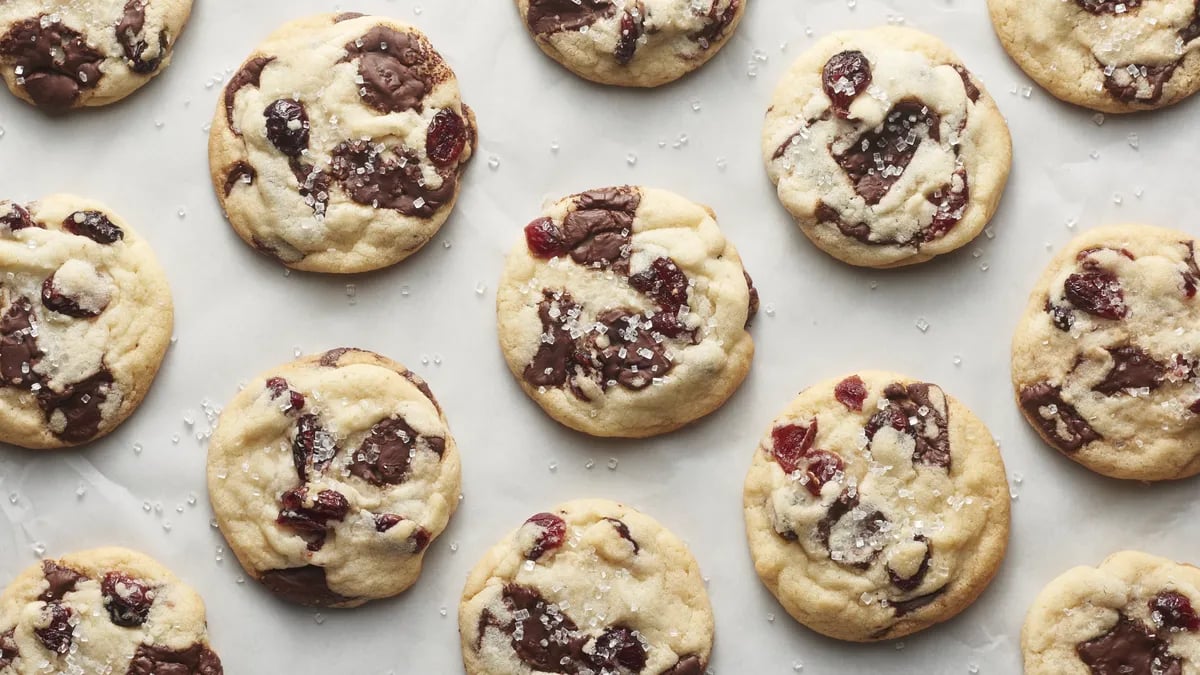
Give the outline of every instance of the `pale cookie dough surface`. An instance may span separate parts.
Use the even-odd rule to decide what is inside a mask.
[[[52,195],[26,205],[0,200],[0,441],[40,450],[78,445],[110,433],[139,406],[154,379],[168,347],[173,324],[173,307],[167,279],[148,244],[125,222],[104,205],[75,195]]]
[[[458,451],[440,409],[424,381],[400,365],[374,353],[350,349],[336,349],[287,364],[251,381],[222,413],[208,450],[208,490],[221,531],[246,571],[282,598],[305,605],[350,607],[403,592],[418,580],[426,548],[445,528],[459,501],[461,473]]]
[[[464,663],[468,675],[539,675],[546,673],[609,675],[702,675],[710,659],[714,629],[712,611],[697,563],[683,543],[655,520],[627,506],[601,499],[569,501],[550,512],[536,514],[492,548],[472,571],[465,586],[458,616]]]
[[[1013,339],[1012,374],[1017,400],[1027,420],[1049,444],[1086,467],[1110,477],[1144,480],[1162,480],[1186,477],[1200,472],[1200,298],[1195,297],[1200,280],[1193,237],[1182,232],[1141,225],[1122,225],[1097,228],[1075,238],[1054,258],[1036,286]]]
[[[526,226],[524,240],[511,251],[497,294],[500,345],[510,369],[524,390],[554,419],[574,429],[597,436],[644,437],[672,431],[715,410],[739,387],[749,369],[754,347],[746,327],[758,306],[757,294],[732,243],[724,238],[710,210],[664,190],[628,186],[588,191],[548,205],[542,216]]]
[[[950,48],[933,36],[909,28],[883,27],[869,30],[834,33],[816,43],[795,62],[779,83],[765,118],[762,149],[768,175],[777,188],[778,197],[809,239],[828,254],[853,265],[882,268],[920,263],[962,247],[979,235],[992,217],[1003,192],[1011,167],[1011,140],[1005,120],[979,80],[968,71]]]
[[[209,646],[204,603],[198,594],[156,561],[136,551],[113,547],[77,552],[58,559],[45,559],[19,574],[0,596],[0,675],[222,675],[221,661]]]
[[[1200,671],[1200,620],[1194,610],[1200,603],[1200,568],[1135,551],[1124,551],[1108,557],[1098,568],[1079,566],[1054,579],[1038,596],[1027,614],[1021,638],[1025,675],[1193,675]]]
[[[219,102],[211,127],[209,153],[212,184],[233,228],[249,245],[295,269],[334,273],[356,273],[386,267],[409,257],[429,241],[449,217],[459,193],[461,174],[474,149],[476,133],[473,113],[462,102],[454,73],[421,32],[409,25],[385,18],[345,13],[319,15],[292,21],[265,39],[231,78]]]
[[[1158,108],[1176,103],[1200,89],[1200,7],[1193,0],[988,0],[988,5],[996,32],[1012,59],[1035,81],[1061,100],[1104,112],[1119,113]]]
[[[537,44],[547,55],[581,77],[602,84],[641,87],[654,87],[673,81],[700,67],[716,54],[733,33],[745,12],[747,0],[516,0],[521,18]]]
[[[1009,529],[1009,496],[1004,466],[996,443],[981,420],[937,386],[884,372],[862,372],[844,378],[825,381],[802,392],[773,424],[756,451],[744,486],[744,510],[750,548],[758,576],[794,618],[816,631],[842,640],[865,641],[902,637],[953,617],[973,602],[991,581],[1005,553]]]
[[[49,110],[106,105],[124,98],[145,84],[168,65],[173,47],[190,14],[193,0],[8,0],[0,3],[0,72],[12,92],[23,100]]]

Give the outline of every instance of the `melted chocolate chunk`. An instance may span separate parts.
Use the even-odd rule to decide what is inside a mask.
[[[615,60],[622,65],[626,65],[632,61],[644,30],[645,8],[639,0],[630,5],[622,15],[619,23],[618,38],[614,54]]]
[[[543,512],[533,515],[525,523],[531,524],[540,529],[539,535],[524,556],[528,560],[538,560],[547,552],[558,549],[565,539],[566,531],[566,525],[564,520],[555,514]]]
[[[925,383],[915,383],[905,386],[896,382],[885,389],[884,394],[888,401],[887,405],[868,420],[865,430],[868,439],[873,441],[879,429],[889,426],[913,438],[915,442],[912,460],[926,465],[948,469],[951,465],[951,451],[949,437],[949,406],[944,393],[938,386]]]
[[[593,652],[590,656],[591,665],[602,673],[618,673],[621,667],[633,673],[640,673],[647,663],[646,646],[638,632],[624,626],[615,626],[608,629],[596,639]]]
[[[300,102],[293,99],[279,99],[268,105],[263,114],[266,119],[266,137],[283,154],[290,157],[299,157],[309,144],[310,124],[305,108]]]
[[[149,585],[119,572],[114,571],[106,574],[102,580],[101,585],[103,600],[112,623],[124,627],[136,627],[144,624],[153,605],[155,592]]]
[[[292,158],[289,162],[289,166],[298,184],[298,192],[314,213],[320,215],[324,214],[329,200],[332,177],[327,173],[311,165],[302,162],[296,158]],[[270,254],[274,255],[274,249],[269,249]]]
[[[309,479],[310,471],[315,472],[323,471],[338,451],[336,440],[320,423],[315,414],[304,414],[299,417],[293,442],[293,460],[300,481],[305,484]]]
[[[116,36],[131,70],[139,74],[148,74],[156,70],[166,55],[168,39],[166,31],[160,31],[158,39],[160,49],[158,55],[147,60],[144,55],[149,46],[145,37],[139,37],[143,31],[145,22],[145,11],[148,0],[128,0],[121,18],[115,28]]]
[[[376,26],[359,39],[344,45],[347,55],[343,61],[359,58],[359,74],[363,81],[359,91],[360,97],[369,105],[385,114],[410,110],[421,112],[423,98],[434,86],[430,62],[436,59],[416,37],[409,33],[397,31],[387,26]]]
[[[968,205],[970,193],[967,175],[965,167],[960,166],[952,176],[951,181],[927,196],[927,200],[936,207],[933,219],[923,232],[923,240],[928,242],[943,236],[955,226],[962,218]]]
[[[1179,658],[1170,654],[1168,644],[1141,622],[1121,615],[1116,625],[1105,635],[1077,644],[1076,651],[1081,660],[1090,668],[1093,675],[1182,675],[1182,666]]]
[[[27,298],[17,298],[0,319],[0,384],[29,389],[35,384],[40,383],[42,378],[34,369],[44,355],[37,343],[32,304]]]
[[[91,318],[99,315],[105,307],[97,309],[86,309],[80,306],[77,300],[60,292],[54,285],[54,274],[44,280],[41,291],[41,298],[43,306],[54,312],[77,318]]]
[[[930,593],[905,600],[888,600],[888,604],[893,610],[896,617],[901,617],[913,612],[932,603],[945,592],[945,587],[936,590]]]
[[[18,646],[15,640],[15,629],[9,629],[8,631],[0,634],[0,668],[5,668],[11,665],[20,655]]]
[[[633,547],[635,555],[640,552],[640,547],[637,541],[632,537],[627,524],[620,520],[615,518],[610,518],[606,517],[605,520],[613,525],[619,536],[623,539],[627,540]]]
[[[878,535],[889,521],[881,511],[862,506],[857,495],[852,496],[847,492],[843,492],[836,501],[831,504],[825,516],[817,525],[817,537],[829,553],[832,561],[866,570],[878,556],[882,547]]]
[[[172,650],[162,647],[142,644],[135,652],[126,675],[223,675],[223,668],[220,659],[208,646],[196,644],[183,650]]]
[[[909,99],[897,103],[888,114],[880,128],[862,135],[844,151],[833,157],[854,185],[856,193],[870,205],[878,204],[899,179],[926,137],[940,142],[940,116],[921,102]]]
[[[66,594],[75,591],[78,582],[88,579],[85,575],[51,560],[44,560],[42,564],[43,575],[48,585],[47,589],[38,596],[38,600],[49,603],[62,600]]]
[[[1078,413],[1074,407],[1064,401],[1059,388],[1044,382],[1022,388],[1019,397],[1021,406],[1032,419],[1040,426],[1046,437],[1059,449],[1068,453],[1075,452],[1087,444],[1103,438]]]
[[[234,188],[239,184],[249,185],[253,183],[257,176],[256,170],[248,163],[244,161],[238,161],[232,165],[227,174],[224,184],[224,195],[229,196]]]
[[[326,351],[319,359],[318,364],[323,367],[337,367],[339,361],[345,353],[356,352],[360,352],[365,351],[354,348],[342,347]]]
[[[1200,37],[1200,0],[1197,0],[1193,14],[1193,17],[1189,24],[1179,31],[1179,38],[1186,44]]]
[[[958,73],[964,84],[964,90],[968,98],[972,102],[977,102],[981,94],[980,91],[973,81],[971,74],[965,67],[960,64],[952,64],[953,69]]]
[[[1074,318],[1073,311],[1068,307],[1053,304],[1048,298],[1044,306],[1044,311],[1051,315],[1051,320],[1058,329],[1065,332],[1069,332],[1072,328],[1074,324]]]
[[[271,570],[262,574],[260,581],[273,593],[298,604],[321,607],[342,604],[352,600],[331,590],[328,585],[324,568],[311,565],[305,567]]]
[[[822,71],[822,87],[824,92],[830,99],[833,111],[837,117],[844,119],[849,118],[849,108],[852,103],[872,82],[872,73],[870,63],[861,51],[852,50],[837,53],[827,61]]]
[[[263,57],[259,56],[249,60],[231,78],[224,91],[224,100],[227,121],[230,128],[236,135],[241,136],[241,130],[236,127],[233,119],[236,95],[243,87],[250,86],[259,87],[261,75],[266,66],[275,60],[275,57]]]
[[[302,486],[286,491],[281,497],[281,508],[275,523],[292,530],[308,542],[307,550],[316,552],[322,548],[331,526],[329,521],[342,522],[350,511],[350,505],[345,496],[335,490],[321,490],[308,506],[309,497],[307,488]]]
[[[1074,0],[1081,8],[1093,14],[1117,14],[1117,5],[1120,5],[1122,13],[1136,9],[1141,5],[1141,0]]]
[[[28,210],[21,205],[9,202],[1,203],[0,206],[8,206],[7,214],[0,216],[0,226],[6,227],[11,231],[15,231],[32,227],[45,228],[40,223],[36,223],[32,218]]]
[[[38,401],[48,421],[53,421],[56,412],[63,415],[65,425],[61,431],[54,432],[57,437],[69,443],[81,443],[91,439],[97,434],[103,418],[101,406],[105,403],[114,383],[113,375],[103,364],[98,372],[79,382],[68,386],[61,392],[55,392],[46,386],[38,392]]]
[[[343,12],[334,16],[333,23],[338,23],[363,17],[365,14],[357,12]]]
[[[0,54],[15,65],[18,81],[37,105],[52,109],[65,109],[73,105],[82,90],[95,88],[103,74],[100,67],[105,55],[89,45],[83,34],[57,21],[50,21],[46,14],[14,23],[8,32],[0,40]]]
[[[564,291],[557,294],[547,289],[543,289],[543,298],[538,307],[538,312],[543,328],[543,337],[534,358],[526,367],[523,373],[523,378],[532,385],[555,387],[564,385],[574,365],[576,347],[570,332],[565,325],[578,317],[578,307],[573,301],[570,295]]]
[[[382,152],[369,141],[354,140],[341,143],[333,150],[331,172],[351,199],[357,203],[378,208],[394,209],[407,216],[429,218],[454,197],[458,179],[456,173],[444,177],[441,186],[435,189],[426,186],[418,159],[410,153],[397,154],[395,149]]]
[[[608,342],[607,346],[600,347],[595,336],[590,335],[582,364],[599,378],[599,384],[605,389],[615,383],[631,390],[640,390],[651,385],[654,378],[665,376],[675,364],[666,355],[666,346],[655,339],[654,332],[643,325],[641,316],[624,310],[607,310],[597,317],[597,322],[606,327],[604,334]]]
[[[679,320],[680,311],[688,304],[689,279],[679,268],[673,259],[666,257],[661,257],[652,261],[647,269],[629,277],[629,283],[636,290],[648,296],[657,306],[657,310],[650,319],[652,329],[666,337],[675,338],[684,338],[694,343],[698,342],[696,331],[686,328]]]
[[[590,26],[600,19],[611,17],[615,11],[615,7],[611,0],[530,0],[526,21],[531,30],[536,34],[548,34],[563,31],[576,31],[586,26]]]
[[[705,26],[698,31],[689,35],[690,39],[698,43],[702,49],[707,50],[724,35],[729,27],[735,20],[742,0],[731,0],[725,10],[721,11],[719,7],[719,0],[713,0],[711,7],[705,15]]]
[[[1175,62],[1166,65],[1152,66],[1134,64],[1122,66],[1100,66],[1105,70],[1103,86],[1115,99],[1128,103],[1152,104],[1161,99],[1165,83],[1170,80],[1179,62]]]
[[[124,237],[123,231],[117,226],[103,213],[96,211],[78,211],[67,217],[62,223],[63,229],[72,234],[85,237],[103,245],[113,244]]]
[[[743,268],[743,273],[748,287],[749,297],[747,317],[744,328],[748,328],[756,316],[760,306],[760,296],[749,274]]]
[[[415,451],[419,435],[402,417],[392,417],[376,423],[367,437],[353,454],[349,470],[351,474],[378,486],[402,484],[406,479],[410,468],[411,454]],[[443,438],[433,437],[423,437],[431,449],[440,456],[444,450],[445,442]]]
[[[670,670],[666,671],[663,675],[703,675],[706,666],[702,660],[697,655],[690,655],[680,659]]]
[[[1102,381],[1093,388],[1096,392],[1111,396],[1129,389],[1137,389],[1146,388],[1152,390],[1158,387],[1165,372],[1165,366],[1136,345],[1126,345],[1108,350],[1113,360],[1113,366]]]
[[[499,628],[512,636],[511,645],[520,660],[536,671],[564,673],[576,673],[585,657],[583,650],[588,638],[579,632],[577,626],[571,618],[549,603],[534,589],[516,584],[507,584],[503,592],[503,601],[509,612],[523,616]]]
[[[73,610],[56,601],[46,605],[42,612],[49,618],[46,627],[34,629],[35,635],[48,651],[62,655],[69,653],[73,640],[73,627],[70,622],[74,614]]]
[[[439,404],[428,385],[424,380],[411,371],[406,370],[400,373],[403,377],[415,386],[434,406],[441,413],[441,408]],[[439,454],[442,451],[438,450]]]
[[[1185,294],[1188,299],[1195,297],[1198,285],[1200,285],[1200,266],[1198,266],[1195,256],[1195,240],[1191,240],[1180,243],[1188,249],[1183,262],[1187,268],[1182,274]]]
[[[1071,274],[1066,280],[1064,286],[1064,296],[1075,307],[1092,315],[1111,320],[1124,319],[1128,313],[1128,308],[1124,301],[1124,292],[1119,280],[1115,274],[1101,269],[1092,269],[1079,273]]]
[[[636,211],[640,203],[641,196],[638,190],[630,188],[610,188],[585,192],[576,197],[576,208],[565,217],[561,228],[564,240],[574,261],[584,266],[610,267],[619,272],[623,272],[628,269],[629,241]]]
[[[923,535],[916,535],[914,540],[926,544],[926,549],[925,554],[916,572],[910,577],[902,577],[889,566],[887,568],[889,579],[893,586],[905,592],[911,592],[920,586],[927,574],[932,557],[932,543],[927,540]]]

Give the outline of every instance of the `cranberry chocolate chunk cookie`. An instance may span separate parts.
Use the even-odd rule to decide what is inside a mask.
[[[193,0],[7,0],[0,3],[0,72],[14,95],[41,108],[54,111],[87,106],[103,106],[124,98],[148,82],[168,65],[173,47],[190,14]]]
[[[750,549],[758,575],[789,613],[803,625],[834,638],[861,642],[902,637],[951,618],[971,604],[991,581],[1006,551],[1010,518],[1008,485],[999,450],[989,431],[973,413],[937,386],[885,372],[865,372],[823,382],[803,391],[774,422],[755,453],[744,488],[744,510]]]
[[[17,576],[0,596],[0,675],[41,675],[47,673],[98,675],[222,675],[221,662],[208,643],[204,602],[198,594],[160,564],[145,555],[124,548],[101,548],[41,561]]]
[[[1012,375],[1018,404],[1028,421],[1050,445],[1090,469],[1112,477],[1152,481],[1187,477],[1200,472],[1200,298],[1196,297],[1200,279],[1193,237],[1182,232],[1140,225],[1101,227],[1078,236],[1052,260],[1035,289],[1013,340]]]
[[[1039,595],[1028,613],[1022,632],[1025,675],[1189,675],[1200,671],[1200,619],[1194,607],[1200,606],[1200,568],[1139,552],[1125,551],[1110,556],[1097,568],[1078,566],[1055,579]]]
[[[984,229],[997,207],[1011,168],[1011,140],[1005,121],[987,91],[944,43],[925,33],[906,28],[884,27],[870,30],[835,33],[819,41],[796,61],[777,87],[763,127],[763,152],[767,170],[782,202],[808,238],[826,253],[853,265],[883,268],[921,263],[964,246]]]
[[[1158,108],[1175,103],[1200,90],[1200,5],[1194,0],[988,0],[995,30],[1008,54],[1035,81],[1061,100],[1103,112],[1120,113]]]
[[[37,449],[57,448],[81,444],[110,433],[137,408],[150,388],[168,347],[173,323],[173,308],[168,282],[148,244],[110,209],[96,202],[72,195],[53,195],[25,205],[0,200],[0,441]]]
[[[700,675],[705,672],[712,649],[714,626],[712,611],[697,563],[684,544],[655,520],[631,508],[606,500],[593,499],[568,502],[549,512],[536,514],[489,551],[469,576],[459,610],[459,624],[466,675],[513,675],[550,673],[612,675]]]
[[[346,13],[313,16],[288,23],[266,39],[230,78],[211,124],[210,165],[213,187],[236,233],[256,249],[295,269],[335,273],[355,273],[386,267],[407,258],[429,241],[449,217],[459,193],[460,177],[475,148],[476,134],[473,112],[462,103],[454,73],[424,35],[411,26],[389,19]]]
[[[526,26],[539,47],[549,56],[582,78],[604,84],[637,87],[655,87],[675,80],[700,67],[716,54],[733,33],[745,10],[747,0],[517,0],[517,7]]]
[[[587,191],[555,202],[525,228],[524,238],[509,256],[497,296],[500,343],[509,367],[525,391],[553,418],[571,428],[596,436],[645,437],[672,431],[717,409],[738,387],[748,372],[754,347],[746,327],[758,307],[757,294],[733,245],[720,233],[712,211],[667,191],[626,186]]]
[[[223,412],[209,447],[208,468],[209,493],[220,528],[245,570],[282,598],[304,605],[350,607],[401,593],[418,580],[426,547],[444,530],[459,501],[460,475],[459,455],[440,408],[424,381],[397,363],[368,351],[341,348],[286,364],[251,382]]]

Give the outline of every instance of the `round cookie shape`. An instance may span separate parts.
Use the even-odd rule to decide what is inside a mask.
[[[878,268],[917,264],[960,248],[978,236],[991,219],[1003,192],[1011,166],[1011,140],[1007,126],[992,98],[947,45],[933,36],[908,28],[882,27],[869,30],[839,32],[822,39],[801,55],[779,83],[766,116],[762,149],[767,171],[781,201],[807,237],[823,251],[849,264]]]
[[[673,81],[702,66],[720,50],[732,35],[744,13],[747,0],[516,0],[520,16],[539,47],[550,57],[580,77],[601,84],[635,87],[656,87]]]
[[[459,624],[466,675],[506,675],[522,673],[548,673],[632,675],[702,675],[710,659],[714,629],[712,610],[697,563],[684,544],[657,521],[629,507],[608,500],[588,499],[566,502],[549,512],[537,513],[487,552],[468,577],[459,610]]]
[[[1017,402],[1026,418],[1047,443],[1078,463],[1110,477],[1151,481],[1188,477],[1200,472],[1200,298],[1196,297],[1200,274],[1195,256],[1196,240],[1186,233],[1142,225],[1120,225],[1097,228],[1075,238],[1052,260],[1036,286],[1013,339],[1012,374]]]
[[[448,219],[459,193],[461,175],[474,150],[477,135],[473,113],[461,100],[455,74],[422,33],[412,26],[386,18],[345,13],[316,15],[287,23],[261,43],[230,79],[218,104],[211,127],[209,153],[212,184],[232,227],[248,245],[294,269],[332,273],[356,273],[382,268],[403,260],[425,245]]]
[[[0,200],[0,441],[34,449],[49,449],[78,445],[109,434],[139,406],[153,381],[168,347],[173,324],[173,306],[167,279],[148,244],[134,230],[106,206],[78,196],[58,194],[24,205]]]
[[[417,581],[427,546],[443,532],[459,501],[461,474],[459,455],[440,407],[425,382],[403,366],[372,352],[342,347],[289,363],[253,380],[223,411],[208,449],[208,491],[221,532],[247,572],[281,598],[309,606],[352,607],[401,593]]]
[[[822,382],[802,392],[774,422],[755,453],[744,487],[744,512],[751,555],[760,579],[795,619],[815,631],[842,640],[861,642],[902,637],[949,619],[971,604],[991,581],[1006,551],[1010,519],[1008,484],[999,450],[987,428],[973,413],[937,386],[890,373],[870,371]]]
[[[525,228],[524,239],[509,255],[497,295],[499,337],[506,362],[523,389],[554,419],[569,427],[596,436],[639,438],[669,432],[718,409],[745,379],[753,354],[753,341],[746,328],[757,308],[758,296],[733,245],[724,238],[710,209],[663,190],[625,186],[591,190],[556,201]]]
[[[0,72],[12,92],[21,99],[49,111],[107,105],[124,98],[147,83],[168,65],[174,45],[190,15],[192,0],[108,0],[101,2],[80,2],[76,0],[8,0],[0,4]]]
[[[199,595],[159,563],[141,553],[122,548],[110,547],[77,552],[58,559],[45,559],[20,573],[0,595],[0,675],[40,675],[44,673],[111,673],[115,675],[151,675],[164,672],[173,675],[223,675],[221,661],[209,644],[204,603]]]
[[[1052,581],[1037,597],[1023,624],[1021,640],[1025,675],[1104,675],[1126,673],[1133,675],[1183,675],[1200,669],[1200,618],[1195,611],[1200,605],[1200,568],[1140,552],[1124,551],[1111,555],[1097,568],[1082,566],[1071,569]]]
[[[1062,101],[1109,113],[1125,113],[1169,106],[1195,93],[1200,85],[1200,7],[1192,0],[989,0],[988,4],[995,30],[1008,54],[1036,82]]]

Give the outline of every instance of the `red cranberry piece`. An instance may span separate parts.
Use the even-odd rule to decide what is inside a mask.
[[[1092,247],[1080,251],[1075,258],[1085,270],[1091,270],[1100,269],[1096,261],[1090,259],[1093,254],[1106,250],[1110,250],[1115,252],[1130,260],[1136,260],[1136,257],[1128,250],[1124,248],[1119,249],[1108,247]]]
[[[816,450],[808,453],[805,457],[807,464],[805,471],[808,480],[805,484],[806,489],[814,496],[819,496],[822,488],[825,484],[835,479],[844,469],[843,461],[839,455],[822,450]]]
[[[302,410],[305,405],[305,397],[301,393],[291,390],[286,380],[280,377],[274,377],[267,380],[266,385],[268,389],[272,392],[272,398],[277,399],[287,394],[289,407],[288,412],[294,412]]]
[[[540,258],[550,258],[563,255],[569,250],[560,230],[556,227],[551,219],[543,217],[532,222],[525,227],[525,233],[527,245],[531,253]]]
[[[466,146],[467,134],[466,126],[462,118],[452,110],[442,109],[434,117],[427,131],[426,144],[426,154],[435,165],[443,167],[448,166],[456,162]]]
[[[633,673],[640,673],[646,665],[646,647],[638,633],[626,627],[619,626],[609,628],[596,639],[593,654],[590,659],[594,667],[604,673],[617,672],[622,667]]]
[[[951,181],[928,196],[927,200],[937,207],[934,216],[924,235],[925,241],[932,241],[944,235],[954,227],[962,218],[968,205],[970,193],[968,180],[965,168],[960,168],[953,175]]]
[[[432,539],[430,532],[423,527],[418,526],[410,538],[414,548],[414,553],[420,552],[426,549]]]
[[[656,302],[660,307],[676,310],[687,303],[688,279],[671,258],[661,257],[654,260],[647,269],[629,277],[630,285]]]
[[[525,556],[527,560],[538,560],[545,552],[559,548],[565,539],[566,527],[565,521],[557,515],[543,512],[536,514],[528,519],[525,523],[535,525],[542,530],[537,539]]]
[[[8,211],[5,215],[0,215],[0,226],[7,227],[9,230],[14,231],[31,227],[42,227],[33,221],[31,215],[26,208],[18,204],[12,203],[7,203]]]
[[[844,119],[849,117],[849,107],[855,98],[865,90],[873,79],[869,62],[861,51],[851,50],[834,55],[825,65],[822,74],[822,83],[824,91],[831,100],[834,112],[839,117]]]
[[[15,629],[11,629],[4,633],[0,633],[0,669],[10,666],[15,659],[20,655],[18,646],[15,640]]]
[[[625,11],[620,20],[618,39],[614,54],[616,61],[622,65],[626,65],[633,59],[638,45],[638,41],[644,32],[644,11],[640,3],[636,3],[632,9]]]
[[[289,157],[298,157],[309,145],[309,120],[302,103],[292,99],[280,99],[271,103],[263,112],[266,119],[266,136],[278,150]]]
[[[88,238],[98,243],[107,245],[123,239],[123,231],[117,226],[104,214],[97,211],[78,211],[67,217],[63,222],[63,229],[72,234]]]
[[[1074,324],[1074,318],[1073,311],[1068,307],[1053,304],[1048,299],[1043,309],[1050,314],[1053,322],[1058,329],[1065,332],[1069,332]]]
[[[112,623],[124,627],[136,627],[144,624],[154,601],[154,592],[149,586],[122,573],[113,571],[106,574],[102,580],[101,586],[104,602]]]
[[[1128,313],[1120,283],[1116,276],[1110,272],[1099,270],[1094,270],[1070,275],[1067,279],[1064,287],[1065,297],[1078,309],[1099,317],[1114,320],[1123,319]]]
[[[817,421],[814,417],[807,426],[793,424],[777,427],[772,430],[772,438],[774,447],[773,455],[785,473],[790,474],[799,469],[801,460],[813,446],[818,428]]]
[[[866,387],[862,379],[858,375],[853,375],[838,383],[835,387],[834,395],[836,399],[850,410],[860,412],[862,411],[864,401],[868,394]]]
[[[78,318],[91,318],[99,315],[103,309],[98,310],[86,309],[80,306],[76,300],[60,292],[54,285],[54,274],[44,280],[41,292],[42,303],[48,309],[57,313]]]
[[[70,622],[74,614],[73,610],[57,602],[52,602],[46,606],[44,610],[49,616],[49,622],[46,627],[35,629],[34,633],[41,643],[50,651],[62,655],[68,654],[73,641],[73,627]]]
[[[309,550],[316,551],[322,547],[329,527],[328,521],[343,521],[350,509],[349,501],[341,494],[332,490],[322,490],[310,506],[304,505],[308,495],[306,487],[298,487],[285,492],[281,498],[282,507],[276,521],[279,525],[292,529],[309,541]]]
[[[1200,630],[1200,619],[1195,612],[1190,601],[1186,596],[1174,591],[1162,591],[1149,601],[1149,606],[1152,619],[1156,625],[1167,628],[1172,631],[1180,631],[1195,632]]]
[[[375,524],[377,532],[382,533],[387,531],[404,520],[404,518],[398,515],[389,513],[377,514],[375,517]]]
[[[338,451],[333,438],[321,425],[315,414],[304,414],[298,419],[295,437],[293,441],[293,458],[296,469],[301,482],[307,482],[310,464],[314,470],[322,470]]]

